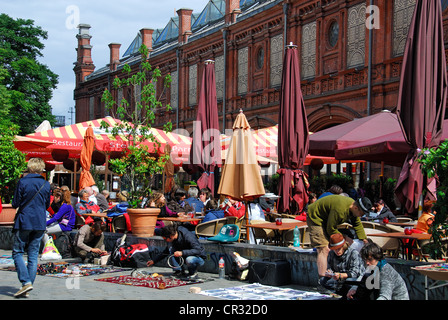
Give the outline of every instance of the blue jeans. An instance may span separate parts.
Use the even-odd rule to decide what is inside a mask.
[[[184,263],[186,263],[182,266],[183,267],[179,266],[178,258],[177,258],[173,256],[171,257],[170,258],[170,264],[171,264],[174,271],[181,271],[185,264],[188,269],[190,275],[194,274],[199,266],[201,266],[205,263],[203,259],[197,256],[189,256],[185,258]]]
[[[36,276],[37,270],[37,265],[40,246],[41,240],[44,234],[45,230],[17,230],[14,235],[14,242],[12,252],[12,256],[18,276],[19,280],[22,284],[22,285],[33,284]],[[27,250],[27,254],[28,260],[26,265],[24,261],[23,256],[25,252],[26,246],[28,246]]]

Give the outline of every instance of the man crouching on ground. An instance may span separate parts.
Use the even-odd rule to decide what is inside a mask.
[[[172,255],[169,259],[169,265],[173,268],[175,276],[186,276],[185,272],[179,264],[179,262],[183,259],[189,272],[188,276],[190,279],[194,279],[198,278],[197,269],[200,266],[204,265],[205,253],[205,249],[199,242],[196,236],[186,228],[173,224],[162,228],[161,229],[160,234],[168,244],[168,245],[162,253],[153,260],[147,262],[148,267],[151,266],[161,260],[168,255]]]

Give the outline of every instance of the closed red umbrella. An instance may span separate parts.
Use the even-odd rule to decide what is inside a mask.
[[[296,46],[288,46],[284,57],[279,116],[278,152],[277,150],[280,177],[279,182],[279,190],[278,211],[282,213],[300,213],[308,202],[308,197],[307,190],[308,184],[305,172],[301,169],[305,162],[308,153],[309,145],[309,134],[307,117],[301,87],[298,52]]]
[[[411,148],[404,163],[395,191],[397,197],[409,213],[413,212],[417,207],[424,185],[424,178],[419,164],[415,160],[419,149],[438,145],[442,132],[446,106],[447,90],[446,58],[444,44],[441,2],[432,0],[417,0],[413,18],[410,25],[403,61],[397,108],[397,114],[406,140]]]
[[[93,129],[90,125],[86,131],[82,147],[80,158],[80,162],[82,170],[80,175],[79,186],[79,190],[80,190],[88,186],[91,186],[95,184],[95,182],[90,172],[91,161],[95,142],[94,139]]]
[[[221,154],[219,130],[218,113],[216,93],[215,68],[213,60],[207,60],[205,66],[202,78],[200,94],[198,104],[198,110],[196,122],[194,125],[193,139],[190,151],[190,159],[189,163],[183,165],[184,170],[190,173],[200,172],[201,176],[197,181],[199,189],[207,187],[210,189],[212,194],[214,194],[214,172],[215,168],[221,161]]]

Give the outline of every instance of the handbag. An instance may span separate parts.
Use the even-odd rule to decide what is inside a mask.
[[[37,192],[34,195],[26,204],[22,206],[17,208],[16,213],[14,220],[14,222],[15,222],[17,218],[19,213],[20,213],[20,210],[27,206],[40,192],[45,184],[46,181],[44,181],[44,182]]]

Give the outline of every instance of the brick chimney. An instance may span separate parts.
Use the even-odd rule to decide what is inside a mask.
[[[119,63],[120,63],[119,58],[120,60],[119,55],[120,55],[119,50],[121,46],[121,44],[117,43],[111,43],[109,44],[110,52],[110,64],[109,66],[111,71],[115,71],[116,70]]]
[[[192,34],[191,29],[191,16],[193,11],[194,10],[185,8],[182,8],[176,11],[179,17],[179,31],[178,42],[181,43],[187,43],[188,41],[188,36]]]
[[[241,13],[240,6],[240,1],[238,0],[226,0],[225,5],[226,5],[225,16],[225,23],[228,24],[232,24],[236,22],[236,19],[237,15]]]
[[[140,30],[140,32],[142,39],[142,44],[145,44],[147,48],[148,48],[150,52],[152,51],[153,35],[154,30],[152,29],[144,28]]]
[[[86,24],[78,24],[79,33],[75,36],[78,40],[78,45],[76,49],[77,53],[77,61],[73,64],[75,65],[74,70],[76,78],[76,87],[79,83],[84,81],[85,77],[92,73],[95,69],[95,67],[92,60],[91,53],[92,46],[90,44],[90,40],[92,37],[89,33],[90,25]]]

